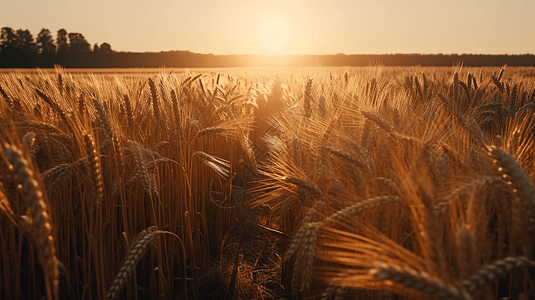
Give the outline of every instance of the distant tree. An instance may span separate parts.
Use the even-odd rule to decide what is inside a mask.
[[[14,61],[16,57],[16,32],[12,28],[8,27],[2,27],[0,35],[0,66],[5,67],[16,67],[16,62]]]
[[[84,34],[78,33],[69,33],[68,35],[69,43],[68,52],[72,54],[80,54],[87,53],[91,52],[91,47],[83,35]]]
[[[110,44],[106,43],[102,43],[99,50],[101,54],[110,54],[114,52],[112,49]]]
[[[19,29],[16,31],[9,27],[5,27],[1,29],[0,38],[1,43],[0,47],[2,54],[0,65],[8,67],[32,67],[36,65],[36,45],[33,36],[29,30],[25,30]]]
[[[39,33],[36,40],[37,53],[39,54],[39,61],[38,65],[41,67],[52,67],[54,63],[53,61],[56,51],[56,46],[53,38],[51,34],[50,30],[43,28]]]
[[[36,44],[38,52],[38,53],[43,54],[51,54],[55,53],[56,49],[56,45],[55,44],[52,36],[50,30],[43,28],[39,33],[36,40]]]
[[[107,67],[112,66],[114,58],[110,55],[114,53],[112,49],[110,44],[106,43],[102,43],[101,45],[95,44],[93,52],[93,62],[94,66],[99,67]]]
[[[12,28],[8,27],[3,27],[2,29],[1,27],[0,42],[0,50],[3,52],[11,52],[15,50],[16,48],[16,43],[17,35],[15,31]]]
[[[17,30],[16,39],[16,43],[17,47],[20,51],[21,52],[25,54],[35,54],[36,52],[36,45],[33,36],[29,30],[25,30],[19,29]]]
[[[65,29],[61,29],[57,31],[56,43],[57,45],[57,53],[59,57],[66,55],[68,51],[68,34],[66,30]]]
[[[26,29],[27,30],[18,29],[17,32],[16,42],[19,54],[18,55],[18,65],[22,67],[34,67],[37,65],[37,61],[38,57],[36,44],[33,36],[30,31]]]

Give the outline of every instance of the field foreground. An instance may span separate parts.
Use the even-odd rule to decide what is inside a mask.
[[[335,68],[187,71],[173,72],[163,69],[153,73],[73,73],[59,68],[53,71],[0,72],[0,299],[368,299],[535,299],[534,231],[535,227],[535,80],[533,68],[479,68],[365,67],[342,69]]]

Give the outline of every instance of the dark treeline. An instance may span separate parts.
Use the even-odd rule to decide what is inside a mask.
[[[42,29],[35,39],[30,31],[21,29],[15,30],[9,27],[2,27],[0,37],[0,67],[8,68],[53,67],[57,65],[68,67],[105,67],[105,58],[114,52],[108,43],[96,44],[92,47],[81,33],[70,33],[63,29],[58,30],[55,41],[49,29]]]
[[[109,43],[96,44],[92,47],[81,33],[69,33],[64,29],[57,30],[56,40],[48,29],[42,29],[35,39],[29,30],[14,30],[9,27],[2,27],[0,41],[0,67],[7,68],[28,68],[39,67],[44,68],[59,65],[65,67],[124,68],[144,67],[148,68],[163,67],[183,67],[187,68],[204,67],[239,67],[262,66],[363,66],[378,64],[389,66],[407,66],[411,65],[434,66],[451,66],[457,64],[468,66],[535,66],[535,54],[515,55],[449,54],[394,54],[372,55],[357,54],[349,55],[344,54],[328,55],[296,55],[274,56],[252,55],[220,55],[195,53],[188,51],[147,52],[143,53],[113,51]]]

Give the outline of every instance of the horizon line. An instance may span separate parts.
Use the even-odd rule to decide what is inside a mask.
[[[388,53],[346,53],[338,52],[340,53],[317,54],[260,54],[256,53],[244,54],[217,54],[210,52],[195,52],[191,50],[172,50],[150,51],[141,52],[137,51],[124,51],[114,50],[114,53],[126,53],[153,54],[171,52],[188,52],[194,54],[208,55],[221,56],[260,56],[273,57],[296,56],[328,56],[345,55],[347,56],[354,55],[420,55],[468,55],[495,56],[522,56],[535,55],[535,53],[467,53],[424,53],[410,52]]]

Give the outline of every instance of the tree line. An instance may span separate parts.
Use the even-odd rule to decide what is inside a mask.
[[[195,53],[188,51],[147,52],[142,53],[113,51],[109,43],[96,44],[92,47],[81,33],[69,33],[64,29],[58,30],[55,40],[49,29],[42,29],[35,39],[29,30],[14,30],[9,27],[2,27],[0,38],[0,68],[29,68],[38,67],[45,68],[57,65],[74,68],[78,67],[111,68],[134,68],[139,67],[152,68],[165,66],[186,68],[207,67],[213,68],[220,67],[283,66],[365,66],[377,64],[388,66],[408,66],[412,65],[431,66],[451,66],[457,64],[468,66],[535,66],[535,54],[514,55],[452,54],[392,54],[372,55],[358,54],[265,56],[261,55],[220,55]]]
[[[68,32],[64,29],[58,30],[55,40],[50,30],[42,28],[35,39],[30,31],[21,29],[15,30],[10,27],[2,27],[0,37],[0,67],[9,68],[19,68],[40,67],[45,68],[60,65],[67,67],[104,67],[103,58],[114,52],[108,43],[95,44],[92,48],[82,33]]]

